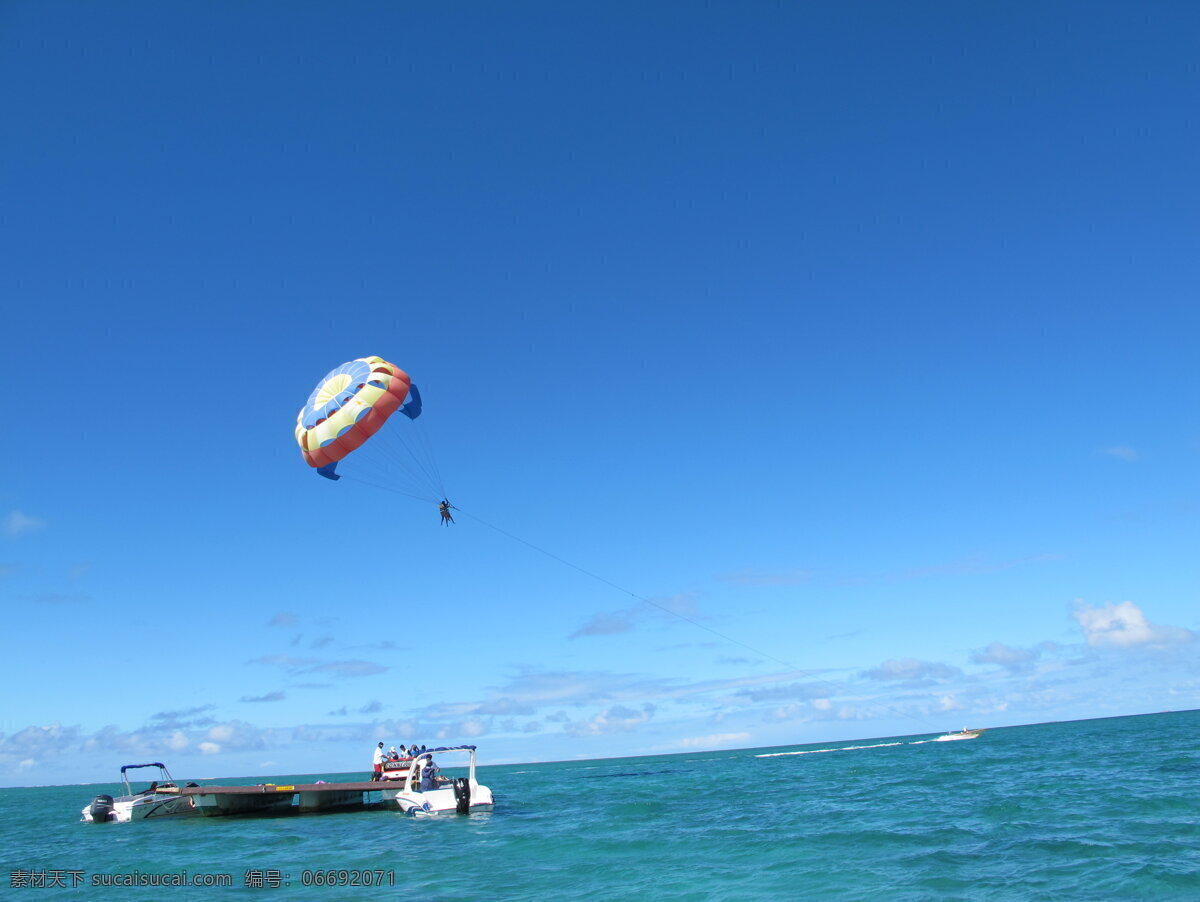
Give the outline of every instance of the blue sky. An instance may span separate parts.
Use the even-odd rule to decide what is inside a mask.
[[[2,247],[3,373],[13,405],[0,457],[1,781],[7,785],[109,778],[127,760],[160,756],[191,776],[364,768],[374,742],[478,742],[486,762],[563,759],[805,742],[1199,707],[1197,339],[1197,93],[1194,4],[603,4],[201,4],[9,2],[0,11]],[[442,530],[433,506],[347,480],[330,484],[304,466],[291,435],[296,413],[321,375],[343,361],[373,353],[399,364],[424,390],[427,435],[460,523]]]

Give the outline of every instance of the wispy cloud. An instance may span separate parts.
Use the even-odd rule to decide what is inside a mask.
[[[1131,447],[1123,445],[1119,445],[1100,449],[1099,453],[1111,457],[1127,462],[1134,462],[1138,460],[1140,456],[1138,451]]]
[[[347,650],[393,651],[410,648],[410,646],[401,646],[393,640],[379,640],[381,641],[371,643],[348,645],[342,646]]]
[[[865,633],[866,630],[861,628],[852,631],[831,635],[825,638],[829,641],[848,639],[857,637]]]
[[[1149,622],[1139,607],[1131,601],[1093,607],[1078,599],[1072,616],[1079,624],[1090,647],[1127,647],[1141,645],[1160,645],[1181,644],[1194,640],[1195,634],[1186,628],[1156,625]]]
[[[863,672],[863,676],[871,680],[913,683],[921,681],[935,681],[959,676],[963,674],[959,668],[942,663],[922,661],[914,658],[906,658],[898,660],[890,659],[876,667]]]
[[[261,696],[242,696],[239,700],[245,703],[266,703],[282,701],[287,697],[283,691],[273,691]]]
[[[650,618],[679,616],[689,619],[695,619],[698,615],[695,593],[686,592],[668,596],[660,596],[648,599],[631,607],[614,611],[597,613],[586,623],[570,634],[569,638],[573,639],[585,636],[607,635],[625,633],[633,630],[640,623]]]
[[[362,715],[378,713],[383,710],[383,704],[377,700],[373,700],[362,706],[354,709],[345,706],[327,713],[331,716],[347,716],[353,713]]]
[[[293,674],[327,673],[336,676],[357,677],[368,676],[386,672],[390,667],[373,662],[355,659],[351,660],[328,661],[323,659],[293,656],[284,654],[273,654],[258,657],[247,662],[279,667]]]
[[[628,611],[619,611],[615,612],[604,612],[596,614],[585,624],[569,635],[571,639],[587,636],[620,634],[631,631],[634,627],[633,615]]]
[[[342,660],[325,662],[305,672],[322,673],[329,673],[336,676],[359,677],[375,675],[385,672],[391,668],[377,663],[361,660]]]
[[[268,622],[268,626],[273,627],[285,627],[294,626],[298,621],[296,615],[290,612],[282,611],[272,616]]]
[[[750,568],[718,574],[714,577],[720,581],[743,587],[774,587],[798,585],[811,581],[814,575],[814,571],[802,568],[793,568],[776,571]]]
[[[172,730],[203,726],[207,726],[217,721],[208,713],[215,710],[216,706],[212,704],[198,706],[171,711],[159,712],[151,716],[150,721],[153,729],[168,729]]]
[[[994,560],[982,555],[971,555],[954,561],[909,569],[884,574],[884,578],[895,581],[946,576],[970,576],[996,573],[1031,564],[1050,562],[1060,560],[1062,556],[1054,553],[1040,553],[1003,560]]]
[[[978,664],[991,664],[998,665],[1013,673],[1029,670],[1040,656],[1040,650],[1013,647],[1000,642],[992,642],[985,649],[971,653],[971,662]]]
[[[792,683],[780,685],[740,689],[734,695],[748,699],[755,702],[766,701],[776,701],[788,699],[810,699],[829,694],[829,686],[807,683]]]
[[[41,529],[47,525],[45,520],[27,515],[17,510],[13,510],[4,518],[2,529],[5,535],[10,538],[16,538]]]
[[[28,597],[35,604],[55,605],[78,604],[86,602],[90,599],[87,594],[76,592],[40,592]]]

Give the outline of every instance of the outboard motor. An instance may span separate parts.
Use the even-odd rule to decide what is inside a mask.
[[[105,823],[112,817],[114,807],[112,795],[101,794],[96,797],[89,808],[89,812],[93,823]]]
[[[456,812],[459,814],[465,814],[469,813],[470,801],[471,793],[469,779],[462,777],[454,778],[453,785],[453,790],[456,802]]]

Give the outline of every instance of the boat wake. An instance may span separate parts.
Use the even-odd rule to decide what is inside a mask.
[[[916,740],[907,742],[901,741],[863,745],[803,750],[787,752],[758,754],[754,757],[762,758],[794,756],[844,751],[891,747],[903,745],[916,745],[957,740],[972,739],[976,738],[983,733],[984,729],[969,730],[965,728],[962,732],[949,733],[932,739]]]
[[[762,758],[803,755],[854,750],[896,746],[906,744],[902,742],[891,742],[877,744],[818,749],[778,753],[767,753],[755,755],[758,758]]]

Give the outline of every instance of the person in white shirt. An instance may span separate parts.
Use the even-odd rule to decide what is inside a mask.
[[[382,776],[382,765],[384,758],[384,742],[379,742],[373,754],[373,772],[371,781],[379,781]]]

